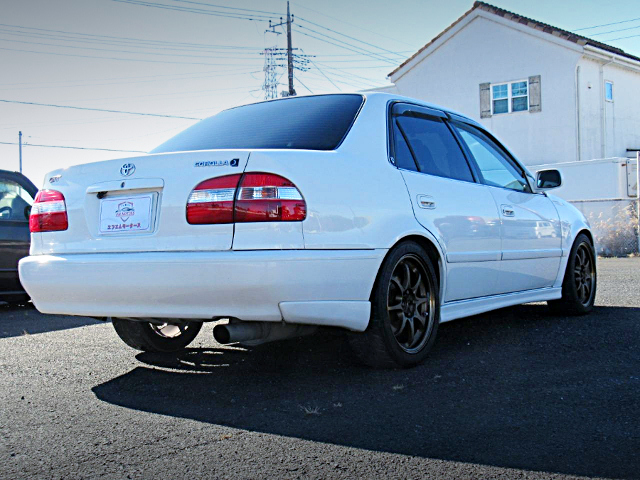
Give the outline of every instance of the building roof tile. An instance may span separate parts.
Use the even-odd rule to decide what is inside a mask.
[[[582,46],[589,45],[636,61],[640,61],[640,57],[628,53],[621,49],[557,27],[532,19],[517,14],[481,1],[475,1],[472,8],[454,22],[415,53],[389,74],[390,76],[395,74],[433,44],[444,35],[475,10],[482,10],[515,22],[555,36]]]

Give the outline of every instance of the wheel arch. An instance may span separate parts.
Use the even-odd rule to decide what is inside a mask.
[[[387,252],[380,265],[376,276],[376,280],[372,286],[371,293],[372,294],[379,275],[383,265],[389,254],[395,247],[405,242],[412,241],[420,245],[426,251],[430,261],[435,271],[437,280],[440,299],[444,298],[444,290],[446,283],[446,268],[444,260],[444,255],[438,245],[437,241],[421,233],[413,232],[415,233],[409,233],[396,239]]]
[[[594,238],[592,233],[589,229],[585,228],[584,228],[577,232],[575,239],[574,240],[574,244],[577,237],[581,234],[585,234],[588,238],[591,244],[595,251],[595,245]]]

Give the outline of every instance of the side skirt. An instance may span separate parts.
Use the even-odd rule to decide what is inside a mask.
[[[477,298],[446,303],[441,308],[441,323],[490,311],[510,306],[526,303],[560,299],[562,295],[562,288],[545,288],[486,297]]]

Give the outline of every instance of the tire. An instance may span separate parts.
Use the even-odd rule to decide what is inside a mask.
[[[595,300],[597,281],[595,254],[592,243],[583,232],[576,239],[570,253],[562,286],[562,298],[558,300],[548,301],[548,305],[552,312],[567,315],[584,315],[592,311]]]
[[[440,315],[440,305],[438,283],[434,269],[425,250],[416,242],[408,241],[393,248],[383,262],[371,294],[371,317],[366,331],[361,333],[349,332],[347,336],[349,343],[357,358],[366,365],[376,368],[408,368],[422,362],[428,354],[436,338]]]
[[[147,322],[127,320],[126,319],[114,318],[112,323],[117,334],[127,345],[135,349],[147,352],[174,352],[182,350],[194,340],[198,334],[202,326],[202,322],[191,321],[180,324],[154,324]]]

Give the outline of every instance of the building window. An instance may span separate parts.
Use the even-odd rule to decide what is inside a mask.
[[[605,97],[606,101],[614,102],[613,101],[613,82],[609,81],[605,81]]]
[[[492,104],[492,115],[525,111],[529,110],[528,84],[526,80],[516,82],[500,84],[495,84],[491,86]]]

